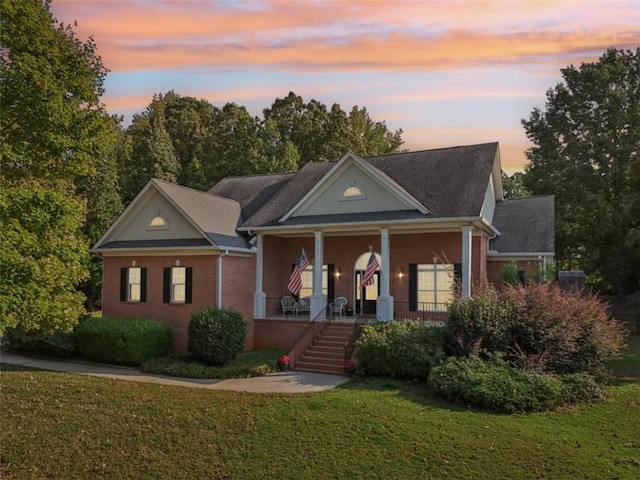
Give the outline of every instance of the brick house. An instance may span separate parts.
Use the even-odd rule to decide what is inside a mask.
[[[340,296],[347,299],[346,311],[356,317],[370,316],[382,321],[442,314],[458,283],[462,295],[471,295],[477,281],[497,281],[502,265],[514,259],[523,274],[532,274],[554,259],[554,202],[551,196],[503,199],[499,144],[484,144],[361,158],[349,151],[339,161],[307,164],[299,172],[225,178],[206,193],[156,180],[150,181],[91,250],[103,258],[103,315],[147,317],[165,321],[173,327],[175,351],[185,351],[187,327],[191,312],[214,304],[242,311],[249,328],[246,350],[274,347],[287,349],[312,320],[326,317],[328,304]],[[305,297],[307,308],[291,312],[283,311],[281,299],[290,295],[286,288],[294,264],[304,248],[311,264],[303,273],[299,305]],[[379,263],[371,285],[360,288],[360,281],[373,251]]]

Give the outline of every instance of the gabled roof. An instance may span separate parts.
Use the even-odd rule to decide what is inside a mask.
[[[100,251],[108,249],[113,249],[163,247],[197,247],[208,246],[222,248],[230,248],[249,249],[250,245],[244,236],[238,233],[236,229],[239,225],[241,220],[241,206],[237,201],[203,192],[152,178],[145,186],[91,250]],[[112,239],[112,234],[119,225],[134,218],[141,205],[151,198],[150,190],[155,190],[161,195],[202,235],[202,239],[160,239],[118,240],[117,235]]]
[[[522,253],[553,254],[555,250],[554,195],[525,197],[505,200],[496,204],[493,223],[500,235],[490,241],[489,248],[489,254],[515,254]]]
[[[414,198],[400,185],[382,171],[372,166],[351,151],[350,151],[338,161],[334,163],[326,174],[297,202],[283,216],[279,221],[281,223],[285,222],[292,217],[297,216],[323,192],[333,182],[351,165],[355,165],[368,176],[377,184],[381,186],[384,190],[405,204],[407,208],[415,209],[424,214],[428,214],[428,209]]]
[[[420,218],[431,218],[479,217],[488,183],[492,173],[499,172],[499,159],[498,142],[484,144],[420,151],[365,158],[361,160],[381,175],[386,176],[415,201],[428,209],[428,213],[415,212],[410,216]],[[210,192],[240,201],[244,201],[242,229],[281,225],[296,225],[306,220],[306,224],[319,224],[330,220],[320,215],[282,219],[289,212],[336,166],[338,162],[308,163],[297,173],[273,176],[236,177],[224,180],[212,188]],[[398,219],[407,218],[407,211],[398,211]],[[353,221],[352,214],[347,221]]]

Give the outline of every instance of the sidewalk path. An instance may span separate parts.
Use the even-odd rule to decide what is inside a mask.
[[[9,364],[20,365],[39,369],[81,374],[130,381],[216,390],[224,390],[242,392],[265,393],[303,393],[324,391],[347,382],[349,378],[345,376],[295,371],[281,372],[253,378],[220,380],[212,379],[198,379],[182,378],[148,374],[134,368],[91,363],[82,361],[73,361],[46,359],[27,356],[4,352],[0,352],[0,364]]]

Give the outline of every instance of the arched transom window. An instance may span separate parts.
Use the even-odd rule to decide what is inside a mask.
[[[366,194],[364,188],[360,185],[355,182],[353,182],[346,187],[342,194],[341,200],[355,200],[366,199]]]
[[[148,225],[148,229],[154,230],[159,229],[168,229],[169,225],[168,221],[161,211],[157,211],[153,218],[151,220]]]

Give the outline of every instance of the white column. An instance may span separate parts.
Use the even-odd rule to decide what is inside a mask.
[[[322,292],[322,280],[323,258],[323,238],[321,230],[314,232],[315,238],[315,245],[313,271],[313,293],[310,302],[310,320],[324,320],[325,316],[325,312],[326,300]]]
[[[380,287],[380,294],[377,299],[376,306],[376,312],[377,320],[382,321],[389,321],[393,319],[393,298],[389,293],[390,275],[391,277],[390,266],[390,238],[388,229],[381,229],[381,244]]]
[[[462,229],[462,297],[471,297],[471,272],[472,250],[472,238],[473,226],[463,226]]]
[[[256,260],[256,288],[254,296],[254,318],[265,318],[266,312],[266,296],[263,290],[263,234],[257,234],[257,240],[256,245],[257,249]]]

